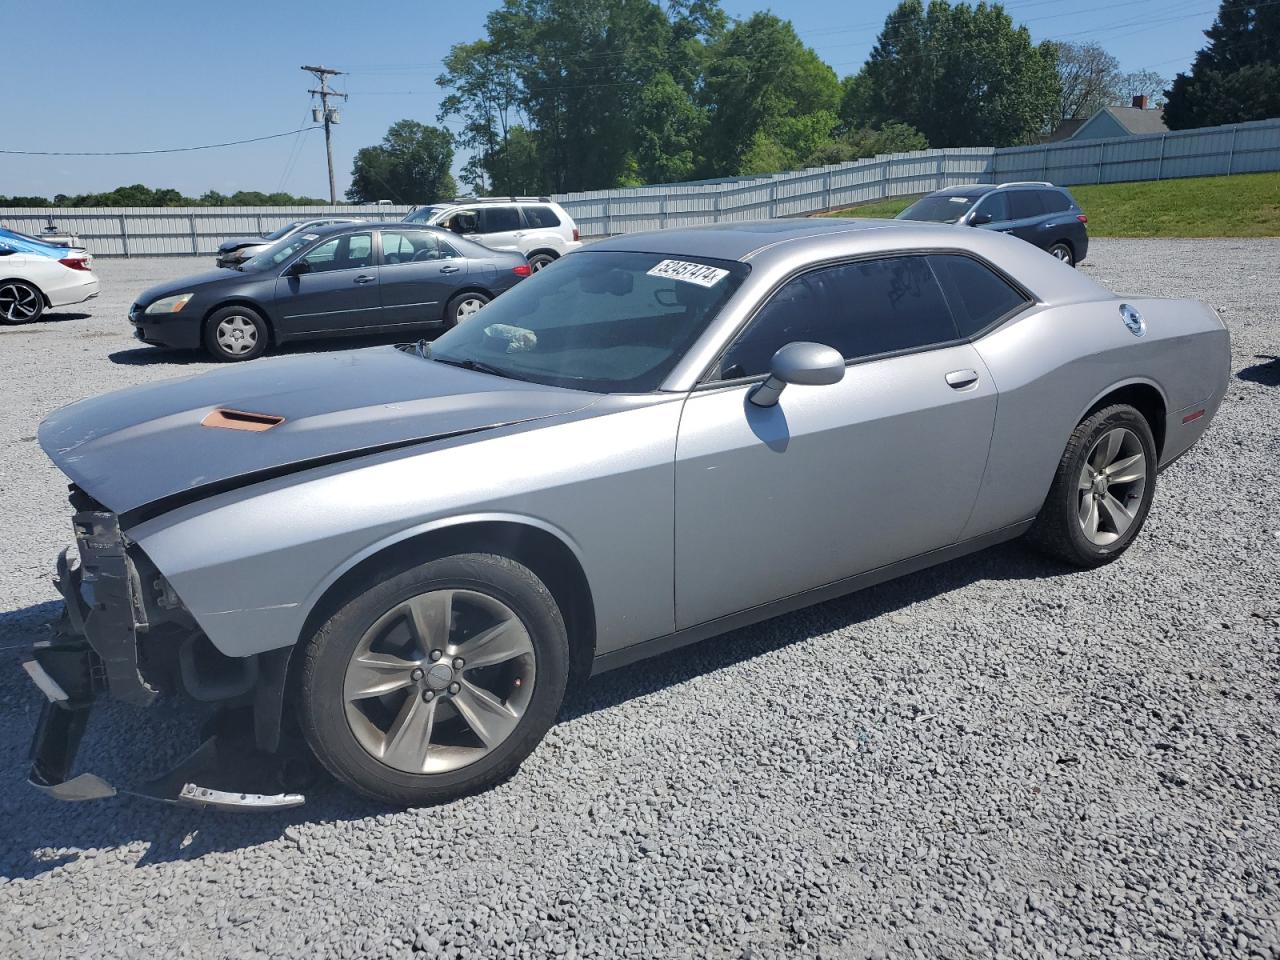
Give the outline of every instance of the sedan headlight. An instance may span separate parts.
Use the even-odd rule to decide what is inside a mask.
[[[194,293],[185,293],[185,294],[168,297],[155,301],[145,309],[145,313],[150,315],[155,314],[177,313],[181,311],[192,297]]]

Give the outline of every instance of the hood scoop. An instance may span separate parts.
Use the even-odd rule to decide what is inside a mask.
[[[252,432],[263,432],[286,421],[284,416],[250,412],[219,408],[212,411],[200,422],[205,427],[238,430]]]

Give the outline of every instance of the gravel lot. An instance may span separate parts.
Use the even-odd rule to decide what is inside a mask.
[[[126,798],[76,806],[50,802],[24,784],[27,744],[40,701],[18,664],[56,610],[49,567],[69,534],[64,482],[32,442],[38,420],[62,403],[101,391],[207,369],[201,359],[136,346],[124,313],[142,287],[207,266],[189,259],[98,262],[104,295],[28,327],[0,329],[0,470],[10,542],[0,555],[0,957],[228,956],[657,957],[1280,956],[1280,361],[1280,240],[1223,241],[1095,241],[1087,270],[1117,291],[1202,298],[1222,311],[1235,339],[1233,386],[1205,440],[1161,477],[1148,528],[1121,562],[1089,574],[1064,570],[1012,544],[593,680],[514,779],[484,795],[442,807],[405,812],[377,808],[322,783],[300,811],[260,817],[193,813]],[[116,706],[97,711],[81,760],[110,779],[124,778],[186,747],[183,717]]]

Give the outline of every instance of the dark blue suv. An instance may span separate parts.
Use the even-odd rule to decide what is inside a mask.
[[[1064,262],[1074,266],[1085,259],[1088,247],[1087,218],[1068,191],[1046,182],[1015,182],[998,185],[980,184],[947,188],[926,195],[900,213],[898,219],[949,223],[1009,233],[1040,247]]]

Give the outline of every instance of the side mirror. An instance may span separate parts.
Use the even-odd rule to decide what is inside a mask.
[[[300,259],[292,264],[287,271],[287,275],[295,277],[311,272],[311,268],[309,262],[304,259]]]
[[[969,225],[975,227],[988,224],[994,220],[991,214],[983,212],[973,213],[969,221]]]
[[[753,389],[749,396],[750,401],[757,406],[768,407],[776,405],[782,391],[787,384],[810,385],[829,385],[842,381],[846,368],[844,358],[839,352],[828,346],[810,342],[794,342],[781,347],[771,359],[769,379]]]

